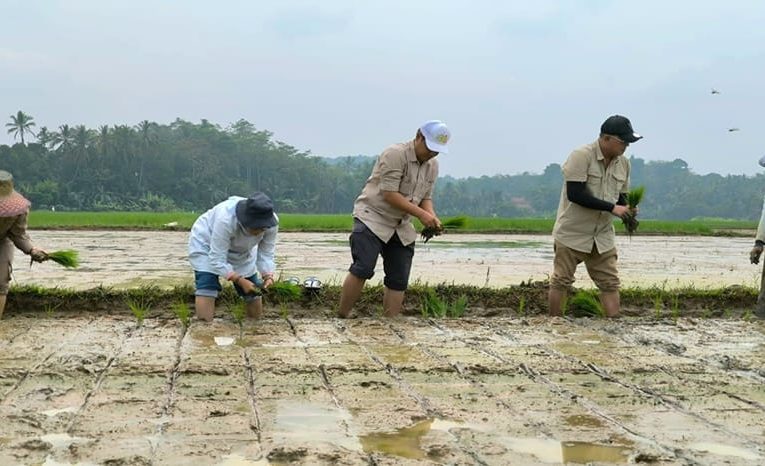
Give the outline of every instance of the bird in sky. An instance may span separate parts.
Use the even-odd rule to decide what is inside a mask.
[[[738,128],[730,128],[729,127],[728,132],[733,132],[740,131],[740,129]]]
[[[720,91],[716,90],[718,89],[712,88],[711,90],[711,94],[720,94]]]

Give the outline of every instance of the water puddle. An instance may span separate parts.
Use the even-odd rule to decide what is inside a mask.
[[[562,442],[550,439],[522,438],[515,438],[503,437],[501,442],[514,452],[533,456],[543,463],[579,463],[584,464],[593,462],[628,463],[630,452],[629,448],[622,446],[611,446],[582,442],[566,441]]]
[[[235,340],[233,337],[214,337],[214,341],[217,346],[229,346],[233,344]]]
[[[323,442],[339,446],[352,451],[361,451],[361,445],[355,435],[349,432],[352,416],[347,410],[325,405],[292,401],[278,400],[277,407],[274,437],[291,444],[301,442],[312,443]]]
[[[752,451],[737,447],[728,445],[702,442],[698,442],[688,446],[688,448],[696,451],[709,453],[722,456],[731,456],[749,460],[757,460],[763,457]]]
[[[421,445],[422,438],[431,431],[449,432],[453,429],[470,429],[480,431],[487,430],[478,426],[440,419],[428,419],[419,422],[409,427],[400,428],[394,432],[376,433],[361,436],[360,440],[365,453],[378,452],[410,459],[426,459],[428,455],[423,449]]]
[[[71,407],[62,408],[58,409],[54,409],[43,411],[41,413],[49,417],[54,417],[60,414],[65,413],[75,413],[78,411],[79,407],[75,406],[71,406]]]
[[[59,434],[49,434],[43,435],[39,438],[43,441],[51,444],[54,449],[62,449],[67,448],[74,443],[88,441],[91,439],[85,438],[73,437],[65,433]]]
[[[41,466],[96,466],[96,463],[76,463],[60,462],[56,460],[49,456],[47,456]]]
[[[365,453],[369,453],[378,452],[415,460],[425,459],[427,456],[421,446],[421,438],[431,430],[432,420],[425,420],[408,427],[398,429],[394,432],[386,433],[375,433],[362,436],[359,439]]]
[[[236,454],[230,454],[223,457],[222,458],[223,461],[219,462],[216,466],[269,466],[270,464],[268,460],[264,458],[258,460],[254,460],[248,459],[243,456]]]

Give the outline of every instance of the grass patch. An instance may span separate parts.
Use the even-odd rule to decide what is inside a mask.
[[[172,308],[175,315],[178,319],[181,324],[184,328],[188,328],[191,318],[191,311],[190,307],[186,301],[180,301],[173,304]]]
[[[177,230],[188,231],[193,223],[201,213],[187,212],[56,212],[37,210],[28,215],[29,228],[38,229],[124,229]],[[699,218],[687,221],[673,221],[641,219],[639,235],[699,235],[752,236],[757,226],[757,222],[711,218]],[[531,233],[550,234],[554,223],[554,218],[489,218],[471,217],[468,224],[463,227],[449,232],[454,234],[469,233]],[[353,222],[352,216],[345,214],[280,214],[280,231],[347,232],[351,230]],[[416,218],[413,223],[419,232],[422,226]],[[614,224],[622,222],[616,219]],[[620,235],[624,229],[619,228]]]

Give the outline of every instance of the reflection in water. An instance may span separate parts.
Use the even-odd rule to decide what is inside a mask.
[[[732,456],[750,460],[755,460],[763,458],[754,452],[738,447],[727,445],[703,442],[699,442],[688,446],[690,449],[704,452],[708,452],[716,455],[727,456]]]
[[[433,419],[419,422],[410,427],[401,428],[394,432],[388,433],[376,433],[365,435],[360,437],[361,444],[365,453],[379,452],[411,459],[425,459],[426,455],[421,446],[421,438],[430,431]]]
[[[331,406],[288,400],[278,400],[274,429],[274,437],[283,441],[294,444],[299,442],[314,443],[328,443],[354,451],[361,451],[361,446],[356,437],[349,432],[350,428],[351,416],[347,410]]]
[[[504,437],[502,443],[514,452],[533,456],[542,462],[551,463],[571,462],[576,463],[602,462],[617,463],[626,463],[629,458],[629,448],[622,446],[607,446],[584,442],[575,442],[569,441],[561,442],[552,439],[516,438]]]

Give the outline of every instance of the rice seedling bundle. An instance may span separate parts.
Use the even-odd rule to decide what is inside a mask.
[[[605,312],[597,297],[587,291],[579,291],[572,297],[567,300],[567,311],[576,317],[594,316],[605,317]]]
[[[426,244],[434,236],[442,235],[441,234],[448,230],[460,229],[465,227],[467,223],[467,217],[461,216],[463,217],[456,217],[448,219],[443,222],[442,223],[440,228],[426,227],[422,229],[421,236]]]
[[[638,229],[639,223],[636,217],[638,213],[633,213],[632,209],[636,208],[643,199],[645,188],[644,186],[639,186],[629,191],[627,195],[627,202],[628,206],[631,210],[621,218],[629,237]]]
[[[299,299],[302,295],[302,291],[300,286],[294,283],[287,281],[276,281],[269,287],[264,290],[269,296],[275,297],[281,301],[290,301]]]
[[[59,250],[48,253],[47,258],[67,268],[77,268],[79,265],[79,255],[77,251],[73,250]]]

